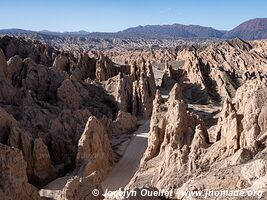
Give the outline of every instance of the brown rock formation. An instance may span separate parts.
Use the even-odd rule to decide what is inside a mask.
[[[82,103],[82,99],[76,88],[72,82],[71,80],[67,79],[63,81],[61,85],[57,90],[57,95],[59,100],[62,101],[64,107],[65,105],[67,109],[68,108],[75,110],[79,109]]]
[[[105,89],[112,95],[114,96],[119,105],[118,105],[120,110],[131,113],[133,112],[132,103],[133,99],[132,98],[133,85],[132,87],[133,82],[132,78],[129,76],[125,74],[119,73],[118,75],[111,78],[107,81],[104,84]]]
[[[114,120],[113,125],[118,131],[117,131],[118,133],[116,134],[128,133],[136,129],[137,123],[137,118],[129,113],[121,111],[119,111],[119,112],[116,119]]]
[[[6,200],[12,199],[17,200],[25,200],[23,199],[36,200],[41,199],[38,194],[37,190],[35,187],[28,183],[27,177],[26,170],[27,165],[23,158],[22,152],[14,147],[10,147],[6,145],[0,144],[0,178],[1,176],[0,183],[1,187],[0,188],[0,193],[1,199]]]
[[[4,54],[1,48],[0,51],[0,76],[2,80],[5,76],[4,71],[6,70],[7,66],[6,59]]]
[[[111,147],[105,127],[94,117],[90,117],[87,122],[85,129],[79,141],[77,154],[76,161],[76,166],[79,175],[84,177],[88,176],[95,171],[98,171],[102,179],[106,174],[113,161],[112,151]]]
[[[266,91],[266,84],[256,80],[254,81],[250,81],[245,84],[238,89],[234,101],[237,112],[240,116],[242,116],[240,132],[240,147],[249,147],[252,151],[257,152],[260,144],[256,141],[260,138],[259,137],[264,135],[266,132],[265,118],[266,114],[265,109],[267,96]]]
[[[46,44],[44,44],[36,40],[35,41],[29,40],[25,40],[21,38],[12,37],[6,36],[5,36],[1,38],[0,43],[0,47],[4,52],[6,56],[7,60],[14,56],[18,55],[23,59],[29,57],[37,63],[43,64],[48,66],[52,66],[53,60],[55,55],[58,54],[58,51]]]
[[[99,59],[96,64],[96,80],[101,81],[106,81],[107,79],[112,77],[116,75],[116,73],[114,65],[112,61],[107,57],[102,54],[101,54]]]
[[[54,176],[55,178],[55,170],[50,157],[47,147],[43,142],[42,139],[39,138],[34,140],[33,149],[33,153],[32,151],[33,156],[34,170],[34,175],[40,182],[44,182],[48,180],[47,179],[50,181]]]
[[[181,70],[177,69],[179,70],[172,69],[174,68],[166,62],[165,65],[164,74],[162,78],[162,80],[161,87],[165,89],[169,90],[173,87],[175,83],[177,83],[181,84],[183,80],[182,78],[182,74]]]
[[[68,58],[66,56],[62,55],[58,55],[55,59],[53,63],[53,67],[57,68],[61,70],[67,70],[67,68],[69,64]]]
[[[15,92],[13,87],[11,86],[10,82],[11,81],[7,79],[8,75],[7,68],[8,70],[7,65],[6,58],[1,48],[0,51],[0,89],[1,87],[0,94],[0,100],[3,101],[12,102],[14,95]]]
[[[258,47],[259,43],[246,42],[238,39],[234,40],[210,45],[204,48],[201,48],[193,46],[190,48],[178,48],[177,56],[176,60],[184,62],[175,63],[175,59],[167,61],[176,65],[174,68],[170,68],[170,66],[166,66],[166,71],[163,76],[161,85],[164,89],[169,90],[173,86],[175,82],[179,83],[183,89],[183,95],[186,101],[198,103],[205,103],[223,101],[228,98],[233,98],[235,95],[236,89],[242,85],[247,80],[255,79],[257,78],[262,80],[267,79],[266,72],[266,64],[265,53],[260,51],[261,48],[266,45],[263,41],[260,48]],[[158,66],[156,62],[154,66]]]
[[[142,57],[137,60],[137,63],[134,63],[131,70],[131,74],[133,78],[134,82],[133,83],[133,99],[136,99],[136,102],[133,102],[133,108],[136,108],[133,110],[133,114],[136,115],[141,112],[143,116],[146,117],[150,116],[152,112],[152,104],[156,90],[156,85],[151,63],[148,60],[147,64],[144,59]]]
[[[221,139],[225,141],[226,147],[228,151],[233,151],[228,154],[232,154],[240,148],[239,140],[240,136],[239,124],[240,122],[240,116],[238,116],[236,111],[234,107],[229,101],[230,100],[226,99],[223,105],[223,106],[218,123],[217,138],[216,136],[217,141]]]
[[[89,57],[88,54],[84,53],[76,53],[78,54],[75,56],[79,58],[75,58],[78,60],[77,65],[77,67],[71,67],[74,68],[71,73],[72,73],[70,77],[73,80],[85,80],[89,78],[89,79],[94,80],[96,77],[96,60],[92,58]]]
[[[169,49],[146,49],[138,50],[140,49],[134,50],[130,50],[124,49],[120,52],[121,51],[116,52],[112,51],[106,51],[108,56],[115,62],[121,64],[126,64],[124,63],[131,64],[132,64],[142,56],[145,60],[149,60],[153,63],[162,63],[167,62],[171,60],[176,60],[177,54],[177,52]],[[174,44],[176,42],[171,42],[167,45],[170,47],[170,45]],[[141,44],[142,48],[144,48],[144,45],[146,44]]]
[[[4,144],[12,146],[17,148],[21,148],[22,151],[25,159],[26,160],[28,165],[27,167],[27,171],[28,173],[32,173],[33,164],[32,149],[32,139],[29,134],[29,133],[24,131],[20,129],[18,122],[2,108],[0,108],[0,118],[1,124],[0,128],[1,132],[1,143]]]
[[[9,40],[8,38],[3,38],[0,42],[9,61],[6,63],[6,58],[1,50],[0,68],[3,69],[3,77],[0,77],[0,96],[1,106],[0,111],[1,131],[0,142],[6,145],[16,147],[22,151],[24,158],[27,163],[27,176],[30,183],[37,187],[41,187],[50,181],[60,176],[64,176],[67,172],[74,170],[76,154],[78,149],[77,144],[81,135],[87,120],[93,114],[101,119],[104,116],[108,118],[115,119],[118,111],[116,103],[113,97],[107,94],[105,90],[96,84],[89,84],[82,81],[85,79],[95,76],[94,60],[87,57],[80,53],[62,53],[58,58],[65,56],[69,61],[68,66],[63,70],[58,69],[58,66],[51,67],[55,57],[45,51],[51,47],[45,47],[37,55],[41,54],[40,59],[31,53],[39,50],[33,49],[31,41],[26,42],[20,39]],[[72,73],[75,68],[81,69],[83,77],[73,78]],[[25,46],[25,55],[22,52]],[[25,56],[30,56],[22,61]],[[48,66],[42,65],[49,62]],[[37,43],[36,48],[40,48]]]
[[[182,85],[184,92],[183,92],[186,99],[187,99],[191,102],[206,103],[211,101],[215,101],[217,102],[225,98],[230,98],[234,96],[235,92],[236,85],[237,80],[231,77],[231,73],[221,69],[219,65],[213,66],[208,60],[204,60],[196,51],[189,51],[183,50],[180,54],[179,58],[185,61],[184,65],[176,72],[177,76],[179,77],[175,79]]]
[[[23,62],[21,58],[19,57],[21,56],[16,55],[12,57],[8,60],[7,65],[7,67],[5,71],[6,77],[11,83],[14,78],[18,75],[21,70],[23,66]]]
[[[120,136],[121,134],[125,134],[133,132],[136,129],[137,125],[137,118],[129,113],[125,112],[120,110],[117,115],[116,119],[114,120],[108,119],[110,118],[104,117],[101,120],[101,121],[106,127],[108,131],[109,135],[116,136]]]
[[[100,180],[95,172],[91,174],[86,177],[83,177],[75,176],[68,180],[68,181],[59,197],[58,196],[57,200],[101,200],[103,199],[102,192],[103,194],[100,184]],[[96,189],[99,191],[99,195],[95,196],[92,194],[93,190],[97,190]]]
[[[16,148],[21,149],[25,160],[27,163],[27,174],[31,181],[35,180],[38,184],[43,182],[47,182],[55,177],[55,171],[51,162],[50,156],[46,146],[41,139],[33,139],[29,133],[19,127],[19,123],[10,115],[3,109],[1,107],[0,112],[0,117],[1,125],[0,129],[2,134],[1,135],[1,143],[9,145]]]
[[[190,199],[191,198],[182,196],[182,191],[202,190],[223,190],[227,189],[232,190],[237,189],[246,191],[252,188],[259,188],[263,189],[265,179],[265,171],[266,163],[261,160],[265,156],[266,134],[265,117],[266,97],[266,85],[258,80],[246,82],[244,85],[237,89],[235,98],[232,100],[225,100],[216,128],[209,131],[209,135],[202,121],[195,116],[187,112],[181,101],[181,91],[177,83],[172,90],[168,102],[164,105],[162,99],[158,92],[154,101],[154,105],[149,136],[149,144],[140,166],[137,172],[127,187],[132,188],[139,187],[146,184],[162,189],[176,188],[176,198]],[[212,144],[209,143],[209,138],[213,131],[217,132],[217,140]],[[249,160],[251,164],[246,164]]]
[[[88,120],[83,133],[80,138],[78,143],[78,147],[76,159],[76,169],[72,173],[65,176],[66,177],[61,177],[51,182],[47,185],[41,190],[39,192],[42,197],[50,198],[58,200],[79,200],[86,199],[90,200],[93,199],[97,200],[103,199],[103,192],[101,186],[101,182],[106,175],[109,169],[113,162],[113,154],[106,130],[100,121],[95,118],[96,117],[91,116]],[[99,194],[98,195],[94,195],[95,190],[98,190]]]
[[[230,100],[225,101],[217,127],[218,127],[217,134],[217,139],[226,138],[227,150],[231,149],[234,152],[240,148],[245,148],[255,153],[258,152],[259,144],[259,137],[262,141],[266,132],[265,119],[265,115],[266,99],[267,99],[265,86],[266,85],[256,80],[254,81],[249,81],[242,86],[237,90],[236,95],[231,104]]]
[[[195,161],[193,158],[197,156],[199,148],[205,148],[208,141],[208,135],[204,123],[194,115],[190,113],[187,113],[185,106],[181,101],[180,96],[181,91],[176,83],[170,94],[170,98],[166,104],[162,104],[162,100],[158,92],[154,102],[154,108],[151,123],[149,137],[149,145],[143,159],[138,171],[130,184],[130,187],[135,186],[141,186],[147,184],[160,188],[164,188],[166,189],[174,184],[181,184],[185,176],[190,160]],[[192,163],[190,168],[196,168]]]
[[[126,75],[121,73],[118,75],[110,79],[105,83],[105,87],[107,91],[112,94],[119,103],[120,110],[131,113],[136,116],[142,116],[147,118],[151,115],[152,111],[152,103],[155,95],[156,89],[156,85],[151,63],[146,61],[141,57],[131,66],[131,70],[130,75]]]
[[[194,188],[198,190],[209,189],[264,189],[266,181],[266,169],[267,123],[266,82],[267,78],[266,41],[245,42],[241,40],[207,43],[203,45],[161,49],[148,48],[143,50],[132,50],[120,52],[118,48],[102,53],[77,50],[67,47],[59,51],[39,42],[8,37],[0,38],[0,122],[0,145],[6,149],[1,157],[2,166],[13,164],[18,171],[10,171],[15,175],[9,176],[7,170],[3,170],[4,175],[0,187],[5,197],[19,199],[19,194],[26,199],[34,198],[36,188],[30,189],[30,183],[37,187],[41,187],[53,179],[60,177],[72,172],[72,177],[65,186],[59,198],[64,199],[93,199],[91,192],[94,187],[99,188],[99,183],[105,176],[113,160],[112,151],[109,139],[134,130],[137,125],[137,119],[149,118],[152,113],[148,147],[138,170],[128,187],[133,188],[142,187],[147,184],[158,189],[167,189],[174,188],[180,191]],[[160,89],[156,92],[155,77],[161,79],[158,73],[164,68],[163,62],[167,63],[165,71],[160,73],[163,77]],[[163,100],[159,91],[168,94],[172,87],[168,101]],[[210,107],[218,107],[224,102],[220,113]],[[126,61],[127,65],[116,65],[114,61]],[[22,163],[23,174],[18,168],[16,163]],[[13,195],[9,189],[9,185],[16,187]],[[149,45],[150,41],[143,41],[145,45]],[[15,159],[25,159],[24,163]],[[106,55],[110,55],[114,60],[109,59]],[[32,197],[28,191],[34,191]],[[7,157],[11,151],[12,158]],[[23,184],[20,188],[16,183]],[[97,177],[93,174],[96,170]],[[13,151],[13,147],[19,149]]]

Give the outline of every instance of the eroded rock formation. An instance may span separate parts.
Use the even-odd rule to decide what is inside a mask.
[[[37,188],[28,183],[26,171],[27,164],[23,158],[22,152],[18,148],[10,147],[6,145],[0,144],[0,170],[1,184],[0,193],[1,199],[6,200],[12,199],[17,200],[22,200],[26,199],[33,200],[37,200],[41,199],[38,194]]]
[[[130,75],[120,73],[120,74],[110,79],[105,83],[105,87],[107,91],[114,95],[119,104],[120,109],[126,112],[132,113],[133,115],[138,116],[140,115],[146,118],[150,116],[152,112],[152,103],[155,95],[156,87],[155,80],[153,72],[151,63],[148,61],[147,63],[141,56],[135,63],[131,65],[130,71]]]
[[[143,159],[138,171],[129,186],[141,186],[147,184],[160,188],[165,188],[165,189],[174,184],[179,185],[186,176],[186,174],[196,169],[195,159],[201,151],[201,149],[206,147],[209,141],[207,131],[203,122],[198,117],[191,113],[188,113],[184,104],[181,99],[181,90],[179,85],[175,84],[170,94],[170,98],[165,105],[158,92],[154,102],[154,107],[151,122],[149,136],[149,145]]]
[[[165,104],[159,93],[157,93],[154,104],[149,135],[149,143],[148,147],[137,172],[127,187],[132,188],[141,187],[146,184],[159,189],[168,189],[175,188],[176,192],[175,198],[180,199],[191,199],[182,195],[183,191],[202,190],[232,190],[237,189],[245,191],[256,188],[266,191],[263,187],[266,173],[261,170],[266,168],[266,163],[263,159],[266,145],[266,117],[265,109],[267,100],[266,91],[266,84],[258,80],[248,81],[237,90],[234,99],[226,99],[220,113],[216,129],[212,129],[208,132],[203,122],[195,116],[187,111],[181,100],[181,89],[177,83],[171,91],[169,99]],[[211,144],[209,140],[212,135],[216,135],[216,141]],[[256,168],[247,168],[255,165],[260,166]]]
[[[93,172],[98,171],[102,178],[106,175],[108,170],[113,162],[113,158],[111,146],[109,141],[107,132],[104,126],[94,117],[90,117],[87,122],[85,129],[79,140],[78,146],[78,150],[76,158],[76,167],[79,173],[82,177],[86,177],[93,173]]]
[[[1,104],[0,113],[1,129],[0,141],[2,144],[20,149],[24,159],[27,164],[25,185],[28,181],[36,187],[41,187],[56,178],[74,170],[77,153],[81,155],[78,144],[88,118],[93,115],[99,118],[100,121],[105,118],[113,124],[113,128],[118,134],[134,130],[136,125],[136,118],[131,115],[119,111],[114,97],[110,95],[97,83],[88,83],[87,79],[95,80],[96,74],[96,61],[85,53],[80,53],[76,51],[69,53],[60,52],[48,46],[37,43],[35,45],[29,41],[25,41],[21,39],[5,37],[1,39],[0,44],[4,51],[0,50],[0,96]],[[99,121],[99,127],[103,127],[103,131],[99,134],[99,139],[93,141],[106,144],[108,146],[103,146],[104,151],[110,153],[102,158],[104,168],[99,173],[104,176],[112,159],[112,151],[109,145],[109,137],[113,136],[110,127]],[[96,156],[97,152],[89,149],[89,156]],[[130,124],[123,125],[123,120],[133,120]],[[7,183],[5,179],[1,179],[1,186]],[[96,129],[94,137],[98,137],[98,130]],[[91,173],[98,168],[97,164],[96,166]],[[103,132],[104,136],[100,136]]]
[[[102,200],[103,196],[101,195],[93,195],[92,191],[97,190],[99,191],[99,194],[103,194],[100,184],[100,180],[96,173],[91,173],[93,174],[86,176],[88,177],[83,177],[75,176],[69,179],[67,183],[63,189],[62,192],[57,199],[58,200]]]

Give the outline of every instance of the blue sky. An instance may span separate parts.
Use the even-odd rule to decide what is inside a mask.
[[[175,23],[188,24],[196,24],[206,26],[210,26],[218,29],[229,30],[241,23],[249,19],[256,18],[267,17],[267,0],[86,0],[16,0],[0,0],[0,29],[9,28],[18,28],[34,30],[69,31],[85,30],[90,32],[95,31],[118,31],[130,27],[139,25],[156,24],[171,24]]]

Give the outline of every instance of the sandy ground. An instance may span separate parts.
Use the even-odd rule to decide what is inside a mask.
[[[143,122],[143,123],[135,133],[135,135],[132,139],[127,148],[124,154],[120,160],[114,167],[111,171],[107,178],[103,181],[102,186],[104,190],[113,191],[118,190],[118,189],[127,185],[135,173],[139,165],[141,159],[147,147],[147,134],[149,131],[149,127],[150,123],[149,120],[148,120]]]

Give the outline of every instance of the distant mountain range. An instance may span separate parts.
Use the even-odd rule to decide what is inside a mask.
[[[148,37],[151,36],[151,37],[160,38],[220,38],[224,35],[224,31],[220,31],[209,27],[205,27],[197,25],[190,25],[175,24],[171,25],[152,25],[140,26],[132,28],[130,28],[120,32],[118,33],[141,35]]]
[[[233,38],[237,37],[248,40],[262,39],[266,39],[267,37],[267,18],[256,18],[258,19],[253,19],[245,22],[241,24],[235,28],[230,31],[226,32],[223,36],[225,38]]]
[[[166,25],[150,25],[133,27],[122,31],[112,33],[98,32],[88,32],[84,31],[72,32],[53,32],[45,30],[41,31],[34,31],[18,29],[6,29],[0,30],[0,34],[12,34],[16,35],[25,34],[36,34],[56,36],[80,36],[96,38],[119,38],[132,39],[136,38],[153,39],[176,39],[180,38],[185,39],[209,39],[213,38],[222,39],[231,39],[236,37],[247,40],[263,39],[267,39],[267,18],[257,18],[245,22],[241,24],[235,28],[229,31],[217,30],[213,28],[196,25],[184,25],[180,24]]]

